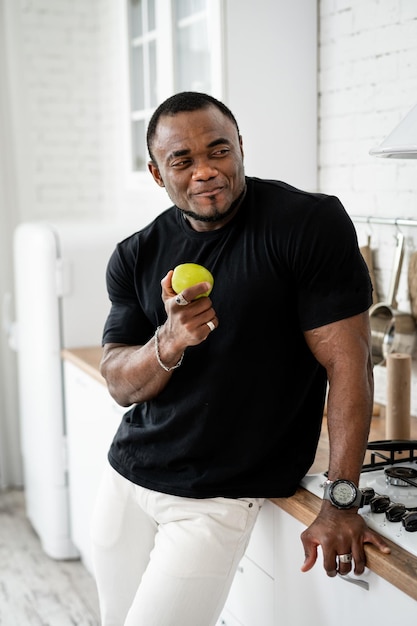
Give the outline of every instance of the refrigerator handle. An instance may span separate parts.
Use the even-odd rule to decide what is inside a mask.
[[[9,346],[13,351],[18,351],[18,328],[17,322],[13,321],[12,304],[12,295],[10,292],[6,292],[3,297],[2,308],[2,327],[8,339]]]

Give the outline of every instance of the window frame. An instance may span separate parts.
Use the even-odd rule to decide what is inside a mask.
[[[155,31],[156,51],[156,90],[158,103],[163,101],[175,92],[175,29],[173,0],[155,0],[155,15],[156,27]],[[126,0],[122,3],[123,9],[124,36],[125,50],[124,57],[126,66],[125,70],[126,84],[123,109],[126,113],[124,150],[125,156],[125,169],[128,188],[140,188],[144,185],[148,186],[151,178],[147,170],[133,170],[133,137],[132,120],[137,119],[144,119],[145,127],[155,107],[147,107],[138,111],[132,111],[131,64],[130,9],[130,0]],[[210,94],[219,99],[223,99],[225,90],[224,81],[224,8],[222,0],[207,0],[207,15],[208,37],[210,44],[210,75],[211,85]],[[145,33],[144,40],[153,38],[153,34]]]

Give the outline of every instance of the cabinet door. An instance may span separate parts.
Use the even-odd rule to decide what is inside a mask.
[[[245,554],[257,565],[266,572],[269,576],[274,577],[274,511],[275,505],[268,500],[265,500],[258,517],[254,528]]]
[[[275,509],[275,571],[276,623],[288,626],[299,626],[304,623],[313,626],[353,626],[368,626],[381,623],[398,624],[400,615],[417,618],[417,602],[386,581],[369,570],[357,577],[353,575],[342,577],[329,578],[323,569],[321,551],[316,564],[310,572],[302,573],[300,569],[304,559],[304,554],[300,536],[305,526],[278,507]]]
[[[272,578],[245,556],[241,561],[239,566],[225,606],[226,610],[240,623],[244,626],[274,626],[274,582]]]
[[[64,369],[67,439],[69,494],[70,502],[71,537],[81,554],[82,561],[91,572],[90,542],[89,529],[91,516],[99,483],[107,460],[108,449],[123,414],[126,410],[115,403],[109,394],[106,387],[70,362],[64,362]]]
[[[219,621],[216,626],[268,626],[274,624],[274,589],[273,583],[274,561],[274,512],[275,506],[270,501],[266,500],[260,512],[254,528],[244,557],[239,566],[223,612]]]
[[[300,569],[304,560],[304,553],[300,535],[305,527],[293,517],[276,507],[274,512],[276,537],[275,558],[275,578],[277,623],[281,623],[287,626],[298,626],[303,623],[312,626],[327,626],[342,625],[343,615],[341,611],[340,592],[337,588],[339,581],[332,579],[328,581],[322,579],[321,571],[322,565],[320,555],[314,568],[306,573],[302,573]],[[329,587],[329,582],[337,584]]]
[[[225,609],[219,619],[216,623],[216,626],[242,626],[242,623],[237,620],[227,609]]]

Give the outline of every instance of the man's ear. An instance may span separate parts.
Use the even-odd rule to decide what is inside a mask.
[[[159,186],[163,187],[165,186],[160,173],[159,169],[156,164],[152,161],[148,161],[148,169],[156,182]]]

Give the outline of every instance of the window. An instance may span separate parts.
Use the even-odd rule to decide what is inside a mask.
[[[130,28],[130,99],[131,121],[132,170],[145,170],[147,159],[145,137],[146,123],[153,109],[157,104],[157,71],[156,66],[157,42],[155,0],[130,0],[129,24]]]
[[[221,98],[222,94],[221,63],[222,51],[220,8],[221,0],[128,0],[128,23],[130,82],[130,120],[131,168],[133,172],[145,171],[148,158],[146,147],[146,129],[149,119],[158,103],[176,92],[185,90],[204,91]]]
[[[175,66],[175,91],[189,90],[206,92],[211,90],[210,75],[210,52],[208,36],[207,10],[206,6],[207,0],[176,0],[174,4],[175,12],[174,16]]]

